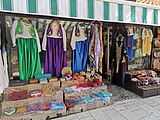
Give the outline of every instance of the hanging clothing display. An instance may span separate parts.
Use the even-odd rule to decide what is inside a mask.
[[[11,35],[13,46],[14,47],[17,43],[18,51],[18,64],[20,80],[27,80],[34,77],[35,75],[42,74],[42,72],[39,53],[41,51],[39,37],[37,32],[33,25],[27,20],[29,19],[24,18],[24,19],[16,21],[14,21],[11,31]]]
[[[128,56],[128,60],[131,60],[132,59],[133,49],[134,40],[133,37],[134,39],[133,27],[128,27],[128,32],[127,45],[128,49],[127,50]]]
[[[92,28],[91,32],[92,36],[90,44],[89,53],[90,67],[91,69],[95,69],[97,73],[98,72],[102,73],[102,64],[103,52],[103,48],[102,33],[102,25],[100,22],[100,25],[96,24],[93,26],[92,26],[91,30]]]
[[[143,28],[142,35],[142,41],[143,39],[142,44],[142,55],[144,56],[149,55],[149,57],[151,53],[151,49],[152,45],[151,45],[153,37],[152,30],[151,29]]]
[[[72,53],[72,64],[71,62],[72,72],[73,74],[77,72],[86,71],[87,71],[87,67],[88,53],[89,49],[88,40],[86,36],[85,37],[85,33],[83,29],[83,28],[78,25],[74,27],[73,30],[71,41]]]
[[[67,66],[66,53],[66,34],[65,30],[62,25],[59,24],[58,21],[54,21],[47,25],[47,26],[44,34],[42,46],[42,49],[46,51],[45,64],[44,69],[44,73],[51,73],[53,77],[54,76],[61,77],[61,70],[65,67]]]
[[[2,91],[9,86],[9,82],[8,71],[7,59],[7,55],[5,47],[3,45],[2,52],[0,48],[0,69],[1,67],[0,72],[0,94],[4,92]]]
[[[115,40],[113,44],[112,51],[112,53],[111,53],[113,57],[112,56],[113,66],[113,75],[112,82],[117,85],[123,86],[124,82],[123,79],[124,81],[124,71],[127,70],[127,66],[126,59],[129,59],[125,57],[127,57],[126,54],[127,50],[126,52],[127,47],[126,47],[127,45],[125,37],[120,33],[118,33],[120,32],[116,33]]]

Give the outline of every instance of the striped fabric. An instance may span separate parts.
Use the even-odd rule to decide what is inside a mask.
[[[115,2],[110,2],[113,0],[0,0],[0,11],[10,11],[18,13],[24,13],[35,14],[47,15],[63,17],[71,18],[84,19],[94,19],[104,21],[115,22],[132,23],[141,24],[152,25],[156,25],[160,26],[160,19],[159,21],[160,15],[160,9],[152,7],[149,8],[138,5],[133,2],[133,4],[124,4],[120,2],[119,3]]]

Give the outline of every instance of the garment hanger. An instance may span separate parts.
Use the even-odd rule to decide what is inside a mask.
[[[28,21],[28,17],[27,19],[26,17],[22,19],[22,21],[27,23],[30,24],[29,19]]]
[[[96,24],[101,24],[103,23],[98,20],[95,20],[91,22],[91,25]]]
[[[56,24],[60,25],[60,22],[59,24],[58,19],[57,21],[56,19],[52,21],[51,24],[55,23]]]

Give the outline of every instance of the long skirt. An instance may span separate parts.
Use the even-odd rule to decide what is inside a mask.
[[[18,63],[20,78],[20,80],[23,80],[28,81],[28,79],[33,78],[35,75],[42,74],[42,70],[40,60],[40,56],[38,51],[37,42],[35,39],[31,38],[17,38],[18,54]]]
[[[77,72],[86,71],[87,71],[87,63],[89,48],[88,44],[88,40],[84,40],[86,41],[76,41],[76,49],[72,51],[72,65],[71,63],[72,67],[72,70],[73,74]]]
[[[54,38],[48,37],[47,40],[46,55],[45,60],[44,73],[50,73],[53,75],[51,76],[61,77],[61,71],[63,68],[67,66],[66,53],[66,51],[64,51],[63,42],[63,38]]]

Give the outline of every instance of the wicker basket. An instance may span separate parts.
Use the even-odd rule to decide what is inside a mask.
[[[20,115],[16,114],[9,116],[5,116],[7,115],[2,114],[1,119],[4,120],[23,120],[21,119],[25,120],[23,119],[28,120],[32,120],[30,119],[35,120],[45,120],[47,116],[50,116],[50,118],[54,118],[64,116],[66,115],[66,108],[62,109],[64,110],[53,110],[55,111],[50,110],[46,111],[42,111],[37,113],[27,113],[24,115]]]
[[[86,105],[87,104],[80,104],[78,105],[77,105],[72,108],[67,108],[67,111],[66,112],[68,116],[70,114],[82,112],[87,110]]]
[[[13,101],[3,101],[2,104],[2,110],[7,109],[5,108],[18,107],[34,104],[37,103],[41,103],[53,101],[63,101],[63,93],[58,93],[60,94],[54,94],[54,96],[50,96],[44,97],[45,96],[41,97],[31,98],[21,100]]]
[[[107,91],[107,86],[106,85],[104,86],[99,87],[86,90],[83,90],[79,92],[78,91],[72,92],[68,92],[64,91],[64,98],[68,97],[69,96],[78,96],[91,94],[96,93],[103,91]]]
[[[4,101],[10,101],[11,100],[11,96],[13,92],[18,92],[22,91],[27,90],[28,92],[34,90],[43,90],[48,89],[52,90],[56,89],[54,90],[59,89],[60,89],[60,81],[55,81],[57,82],[51,82],[47,84],[30,84],[22,86],[10,87],[9,87],[4,90]]]
[[[89,81],[81,80],[71,80],[69,81],[61,81],[61,87],[64,88],[69,87],[76,86],[80,84],[82,84],[91,83]]]
[[[106,106],[108,106],[114,103],[113,99],[112,101],[112,96],[110,99],[110,103],[101,101],[102,100],[98,100],[94,102],[82,104],[77,105],[72,108],[67,108],[67,114],[70,114],[77,113],[85,111],[94,109]]]

